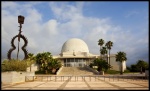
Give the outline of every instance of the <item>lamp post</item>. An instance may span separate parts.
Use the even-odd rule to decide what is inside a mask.
[[[21,32],[22,24],[24,24],[24,18],[25,20],[24,16],[19,15],[18,18],[18,23],[20,24],[19,28],[20,26],[18,37],[18,45],[17,58],[18,61],[19,48],[19,45],[21,33],[22,31]]]
[[[18,61],[19,47],[20,38],[22,38],[24,42],[23,46],[21,48],[23,51],[25,56],[24,59],[27,59],[28,57],[27,53],[28,55],[28,53],[26,49],[26,47],[28,43],[28,41],[25,36],[21,34],[22,30],[21,32],[22,26],[23,23],[24,25],[24,21],[25,17],[20,15],[18,17],[18,23],[20,24],[19,29],[19,33],[15,36],[12,38],[11,43],[11,47],[13,48],[10,48],[7,54],[8,59],[11,60],[11,56],[12,50],[13,52],[16,48],[15,43],[14,45],[14,41],[17,37],[18,39],[18,46],[17,59]]]
[[[24,16],[19,15],[18,18],[18,23],[24,24],[24,18],[25,20]]]

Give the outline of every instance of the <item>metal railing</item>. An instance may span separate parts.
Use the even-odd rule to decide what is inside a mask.
[[[42,76],[26,76],[25,79],[26,82],[31,81],[53,81],[57,82],[62,81],[68,81],[66,80],[71,81],[76,81],[74,82],[79,81],[86,81],[84,80],[89,81],[145,81],[149,80],[149,76],[131,76],[127,75],[129,76],[123,75],[125,76],[119,75],[112,75],[104,76],[98,75],[94,75],[90,76],[92,75],[86,76],[52,76],[54,75],[48,76],[44,76],[44,75]]]

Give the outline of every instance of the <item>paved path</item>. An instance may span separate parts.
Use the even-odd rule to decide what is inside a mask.
[[[53,79],[49,81],[44,80],[42,81],[38,81],[28,82],[20,83],[12,85],[2,85],[2,90],[148,90],[149,88],[149,81],[147,80],[126,80],[120,79],[119,81],[116,79],[113,80],[108,78],[105,78],[105,82],[103,78],[97,78],[91,77],[90,79],[85,77],[86,78],[78,77],[80,78],[75,78],[74,76],[70,78],[66,76],[62,82],[61,78],[57,78],[57,81],[56,81]],[[77,79],[79,80],[74,80]]]

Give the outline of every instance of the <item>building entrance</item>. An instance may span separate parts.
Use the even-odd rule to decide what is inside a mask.
[[[64,59],[64,66],[67,67],[84,67],[86,64],[86,59],[80,58],[66,58],[68,59]]]

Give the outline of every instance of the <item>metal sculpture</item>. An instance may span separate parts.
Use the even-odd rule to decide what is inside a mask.
[[[21,37],[24,41],[24,45],[22,46],[22,50],[23,50],[25,57],[24,55],[24,59],[27,59],[28,57],[27,53],[28,55],[28,53],[26,49],[26,47],[28,43],[28,42],[25,36],[21,34],[22,30],[21,32],[22,24],[24,24],[24,16],[19,15],[18,18],[18,23],[20,24],[19,28],[20,27],[18,35],[14,36],[11,41],[11,44],[12,48],[8,51],[7,55],[9,60],[11,60],[11,55],[12,51],[16,49],[16,46],[14,45],[14,41],[18,36],[18,45],[17,58],[18,61],[19,48],[19,44],[20,40]]]

